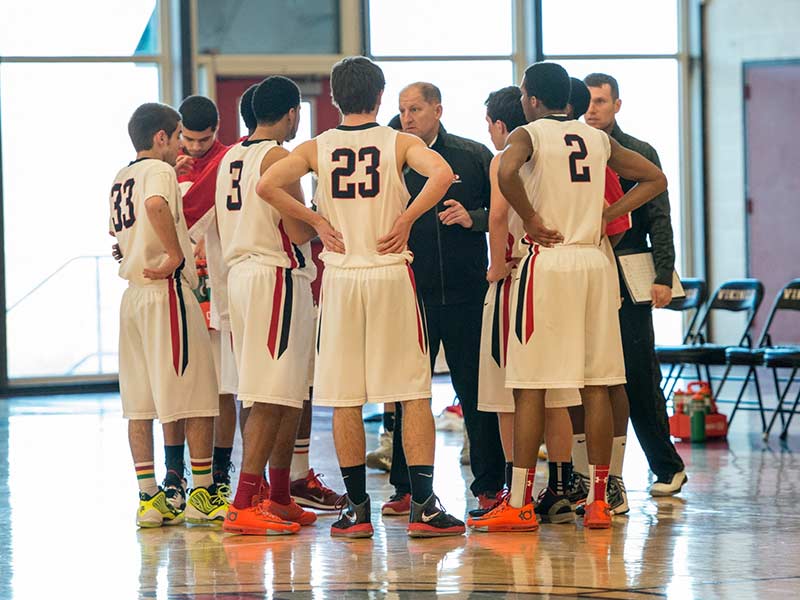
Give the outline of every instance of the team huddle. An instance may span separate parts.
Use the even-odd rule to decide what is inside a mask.
[[[569,410],[583,406],[588,456],[588,490],[582,514],[585,528],[610,528],[612,510],[606,499],[613,434],[610,392],[626,382],[619,323],[620,290],[612,243],[627,228],[628,214],[666,190],[666,178],[654,164],[578,119],[576,92],[584,85],[555,63],[537,63],[527,68],[521,87],[495,91],[486,103],[490,133],[499,153],[491,162],[490,263],[481,342],[478,409],[498,413],[509,472],[507,492],[463,522],[446,512],[433,490],[435,431],[431,406],[431,364],[425,313],[416,288],[408,242],[412,224],[444,198],[455,177],[447,162],[420,138],[376,123],[385,83],[381,69],[366,57],[348,57],[331,69],[331,95],[342,116],[341,124],[288,152],[281,144],[295,137],[300,119],[300,90],[288,77],[268,77],[242,99],[252,111],[249,135],[222,153],[213,172],[214,202],[201,218],[187,220],[180,183],[181,115],[169,106],[152,103],[138,107],[127,126],[138,158],[117,174],[111,191],[109,231],[116,237],[121,257],[120,276],[129,281],[120,308],[120,390],[140,492],[137,522],[141,527],[222,521],[225,533],[257,535],[294,534],[317,519],[309,508],[341,511],[331,528],[331,536],[353,538],[373,536],[370,498],[366,491],[365,442],[362,408],[365,403],[402,403],[402,438],[410,485],[409,537],[461,536],[468,526],[475,531],[534,531],[541,522],[572,522],[576,514],[565,492],[570,473],[559,467],[537,502],[532,496],[539,445],[546,438],[549,459],[559,465],[570,463],[572,432]],[[297,431],[309,426],[311,388],[315,405],[333,407],[333,438],[346,491],[341,497],[324,487],[307,464],[308,435]],[[191,459],[192,487],[188,494],[179,463],[160,487],[155,481],[152,420],[164,423],[165,439],[185,435]],[[232,405],[234,392],[248,413],[242,430],[243,454],[235,493],[228,487],[230,450],[218,467],[219,416]],[[211,278],[211,335],[193,291],[198,285],[195,258],[200,238]],[[312,238],[321,240],[324,269],[317,307],[311,288],[317,271],[309,249]],[[307,207],[299,180],[310,171],[317,176],[312,208]],[[295,492],[295,474],[317,490],[318,500],[304,503]],[[407,168],[426,178],[413,200],[403,179]],[[301,472],[292,464],[299,444],[307,459]],[[623,195],[616,175],[638,183]]]

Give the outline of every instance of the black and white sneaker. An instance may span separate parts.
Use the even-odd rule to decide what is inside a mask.
[[[567,483],[566,496],[574,509],[584,504],[588,496],[589,488],[589,477],[573,470],[571,477]]]
[[[466,530],[464,523],[447,513],[436,495],[432,494],[424,503],[419,504],[411,500],[410,520],[407,530],[409,537],[437,537],[463,535]]]
[[[610,507],[610,511],[612,515],[623,515],[630,511],[627,498],[627,492],[623,481],[621,477],[610,475],[608,479],[607,490],[607,501]]]
[[[535,509],[535,513],[539,518],[542,523],[550,523],[554,524],[567,523],[575,522],[575,512],[569,500],[566,496],[558,494],[548,487],[543,489],[538,498]]]
[[[187,481],[180,476],[176,471],[170,470],[167,473],[161,486],[164,492],[168,504],[177,512],[182,512],[186,509],[187,489]]]
[[[680,492],[683,486],[688,480],[688,478],[684,470],[667,477],[659,477],[655,483],[651,486],[649,491],[652,496],[656,497],[671,496]]]
[[[369,495],[362,503],[357,505],[351,502],[348,495],[342,495],[337,506],[340,510],[340,515],[338,520],[331,525],[331,537],[359,538],[368,538],[373,536],[374,532],[371,522],[370,501]]]

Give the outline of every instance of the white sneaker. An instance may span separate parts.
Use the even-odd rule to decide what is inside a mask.
[[[393,432],[384,431],[379,438],[379,446],[373,451],[366,453],[366,464],[369,468],[387,471],[391,471],[393,448]]]
[[[435,427],[437,431],[450,431],[459,432],[464,431],[464,420],[458,409],[454,406],[452,407],[446,407],[435,419]]]
[[[674,474],[669,481],[662,481],[658,480],[650,487],[649,492],[652,496],[656,497],[671,496],[679,493],[684,485],[688,480],[688,478],[684,470]]]

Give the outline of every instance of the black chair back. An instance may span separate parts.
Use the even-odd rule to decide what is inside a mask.
[[[796,311],[800,311],[800,278],[791,281],[784,286],[777,294],[771,309],[758,344],[759,347],[772,345],[771,337],[769,331],[777,312],[787,310]]]
[[[704,330],[713,311],[720,311],[737,312],[748,311],[749,315],[742,335],[739,342],[740,347],[747,339],[750,346],[752,342],[749,333],[754,319],[764,295],[764,286],[758,279],[740,279],[725,282],[717,288],[705,312],[697,330],[700,332]],[[697,341],[704,343],[704,336],[698,332]]]

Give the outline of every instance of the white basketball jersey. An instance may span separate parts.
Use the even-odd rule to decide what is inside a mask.
[[[312,280],[316,277],[316,269],[311,258],[310,244],[304,244],[301,248],[292,243],[285,231],[280,213],[255,193],[262,162],[267,153],[278,145],[274,140],[246,140],[231,147],[222,159],[218,170],[215,206],[223,257],[228,267],[247,259],[252,259],[267,265],[293,269]]]
[[[506,260],[523,257],[526,253],[522,251],[522,247],[519,242],[523,239],[526,234],[523,225],[522,220],[513,208],[509,208],[508,215],[508,236],[506,248]]]
[[[531,138],[533,146],[532,158],[519,170],[528,198],[546,226],[560,232],[564,237],[564,245],[590,244],[600,245],[602,215],[605,204],[605,167],[610,154],[610,143],[605,133],[578,121],[549,117],[545,117],[523,126]]]
[[[174,168],[159,159],[143,158],[131,163],[116,174],[110,196],[110,214],[109,231],[114,233],[123,256],[119,271],[119,276],[139,286],[155,282],[143,276],[143,270],[157,268],[163,260],[165,249],[147,215],[145,200],[158,195],[166,200],[176,228],[178,239],[184,258],[184,265],[179,270],[191,288],[197,287],[198,283],[191,244],[182,208],[182,198]]]
[[[412,262],[412,254],[408,249],[398,254],[380,255],[377,250],[377,240],[390,232],[397,217],[406,210],[410,195],[397,168],[396,153],[397,132],[391,128],[371,123],[359,126],[339,126],[316,137],[318,164],[318,184],[315,202],[319,211],[344,238],[345,254],[324,251],[319,255],[326,264],[342,268],[362,268]]]

